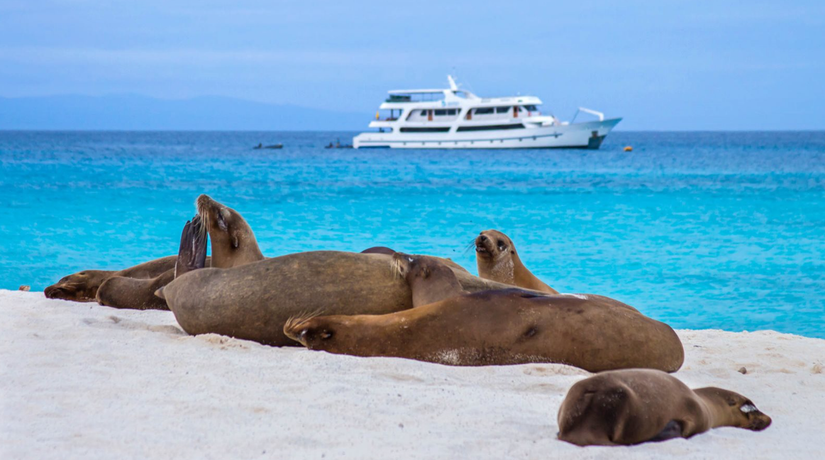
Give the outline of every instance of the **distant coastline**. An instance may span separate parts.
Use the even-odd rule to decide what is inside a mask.
[[[210,96],[176,100],[159,99],[140,95],[85,96],[81,95],[58,95],[54,96],[9,98],[0,96],[0,130],[87,131],[273,131],[350,131],[362,130],[368,123],[371,117],[366,113],[341,112],[290,105],[270,104],[226,97]]]

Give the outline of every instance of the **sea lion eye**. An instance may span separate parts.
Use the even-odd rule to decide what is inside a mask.
[[[754,404],[750,403],[746,403],[740,407],[740,411],[746,414],[752,412],[759,411],[758,410]]]
[[[502,241],[500,241],[499,240],[498,245],[499,250],[504,250],[506,248],[506,244]]]
[[[319,334],[319,335],[322,340],[326,340],[332,337],[333,335],[331,331],[325,330]]]
[[[229,217],[224,215],[224,213],[228,214],[228,212],[224,209],[221,210],[221,211],[216,214],[217,220],[217,222],[221,230],[225,231],[229,230],[228,229],[226,222],[226,217]]]

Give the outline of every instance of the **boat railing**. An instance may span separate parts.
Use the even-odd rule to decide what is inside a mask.
[[[600,112],[582,107],[579,107],[570,122],[572,124],[575,120],[579,113],[584,112],[598,117],[600,121],[604,121],[604,114]]]

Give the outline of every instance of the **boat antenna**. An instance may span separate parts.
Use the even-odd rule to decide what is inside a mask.
[[[455,81],[451,74],[447,76],[451,91],[456,91],[458,90],[458,86]]]

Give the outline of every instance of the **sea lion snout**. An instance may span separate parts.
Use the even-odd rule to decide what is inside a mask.
[[[749,428],[754,431],[761,431],[769,427],[772,423],[772,419],[767,415],[763,413],[758,411],[758,413],[753,416],[750,423]]]
[[[493,250],[492,240],[483,233],[476,238],[475,243],[477,253],[483,255],[491,255]]]
[[[67,290],[65,286],[52,285],[44,288],[44,293],[47,298],[54,299],[64,299],[68,296],[69,292]]]
[[[762,412],[751,402],[747,402],[739,408],[740,412],[747,417],[747,424],[743,427],[755,431],[760,431],[765,429],[771,425],[772,421],[771,417]]]

